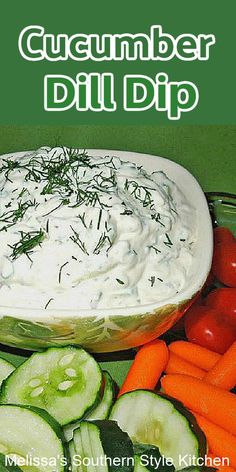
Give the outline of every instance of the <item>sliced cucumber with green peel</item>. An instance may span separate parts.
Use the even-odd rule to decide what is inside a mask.
[[[115,393],[115,386],[114,382],[112,378],[108,372],[104,371],[103,374],[103,380],[105,383],[104,389],[103,396],[100,402],[97,407],[96,407],[86,416],[86,420],[92,421],[93,420],[102,420],[108,418],[110,412],[114,401]],[[68,425],[64,427],[64,433],[67,441],[71,440],[73,436],[73,431],[79,427],[80,422],[76,422],[76,423]]]
[[[175,472],[175,468],[171,459],[167,459],[163,456],[161,454],[158,448],[152,445],[142,444],[134,444],[135,462],[135,472],[144,472],[142,471],[156,472],[158,469],[158,472]]]
[[[12,465],[10,461],[8,461],[8,458],[2,454],[0,452],[0,472],[22,472],[22,468],[21,470],[18,466],[15,465]],[[7,463],[10,462],[9,464]]]
[[[115,386],[114,382],[112,378],[108,372],[104,371],[103,376],[105,384],[103,396],[101,401],[97,406],[96,408],[92,410],[90,414],[85,419],[91,421],[96,420],[100,420],[107,419],[110,413],[115,397]]]
[[[8,457],[8,463],[12,458],[12,463],[16,463],[22,471],[33,472],[64,472],[68,470],[69,463],[66,444],[60,425],[47,413],[37,408],[12,405],[0,405],[0,452]]]
[[[101,420],[92,422],[82,421],[79,428],[75,430],[72,442],[70,444],[70,450],[71,454],[76,454],[71,456],[72,472],[133,472],[134,468],[134,455],[132,443],[127,433],[123,432],[116,423],[108,420]]]
[[[0,388],[3,381],[4,380],[15,370],[15,367],[9,362],[1,358],[0,359]]]
[[[133,442],[147,444],[151,444],[159,448],[161,454],[167,458],[171,458],[176,469],[180,469],[180,458],[187,454],[190,458],[195,457],[204,457],[206,450],[206,442],[204,434],[198,426],[194,418],[183,406],[180,402],[165,396],[144,390],[137,390],[132,392],[122,395],[117,401],[113,407],[110,415],[110,419],[116,421],[122,430],[126,431],[129,435]]]
[[[136,455],[134,457],[134,472],[149,472],[148,468],[143,465],[142,466],[142,462],[140,456]]]
[[[69,449],[70,458],[71,466],[71,472],[79,472],[83,471],[82,467],[77,466],[76,463],[76,452],[73,440],[72,440],[68,443]]]
[[[99,366],[92,356],[81,348],[73,347],[63,347],[61,348],[50,348],[43,352],[35,353],[20,366],[3,382],[0,399],[1,403],[10,403],[24,405],[32,405],[44,409],[62,425],[73,422],[85,416],[100,400],[100,396],[102,384],[102,373]]]

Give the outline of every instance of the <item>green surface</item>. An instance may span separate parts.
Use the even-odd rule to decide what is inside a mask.
[[[100,2],[80,2],[73,0],[66,2],[55,0],[35,2],[31,0],[13,1],[1,0],[1,17],[0,40],[2,50],[1,59],[1,87],[0,92],[1,106],[0,123],[5,124],[112,124],[140,124],[169,124],[165,112],[156,112],[155,108],[142,112],[126,112],[122,110],[123,86],[123,76],[129,74],[142,74],[154,78],[160,72],[167,73],[170,81],[191,81],[199,88],[200,98],[198,106],[191,112],[182,114],[181,123],[201,124],[235,124],[235,107],[234,103],[235,75],[234,70],[236,1],[232,0],[217,1],[213,0],[199,0],[193,3],[188,0],[171,1],[150,0],[146,3],[133,0],[114,2],[107,0]],[[162,25],[164,33],[169,33],[175,37],[184,34],[215,34],[216,44],[210,48],[209,60],[182,61],[177,58],[167,61],[88,61],[30,62],[23,59],[18,51],[18,37],[23,28],[32,25],[42,25],[48,33],[72,35],[78,33],[90,34],[139,33],[149,34],[151,25]],[[79,112],[74,108],[64,112],[45,112],[43,106],[44,76],[50,74],[64,74],[74,79],[79,72],[113,73],[115,77],[115,97],[118,106],[116,112]],[[36,38],[33,48],[41,48]]]
[[[99,148],[131,150],[165,156],[183,165],[192,172],[199,181],[205,191],[215,191],[236,192],[235,180],[236,160],[235,156],[236,146],[236,126],[172,126],[165,127],[151,126],[112,126],[50,127],[43,126],[37,127],[18,127],[2,126],[0,130],[0,153],[30,149],[45,145],[62,144],[84,148]],[[119,362],[110,360],[111,361],[101,363],[102,368],[108,370],[116,381],[120,384],[126,373],[130,364],[130,360],[123,360]],[[4,347],[4,352],[0,352],[1,356],[18,366],[25,358],[11,353],[16,351]],[[120,357],[113,354],[111,359]]]

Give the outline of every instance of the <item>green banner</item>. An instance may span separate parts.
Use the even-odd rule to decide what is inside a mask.
[[[3,0],[2,5],[0,34],[1,46],[1,105],[0,124],[51,124],[70,125],[93,124],[173,124],[234,124],[236,120],[234,105],[234,40],[236,5],[234,1],[217,2],[213,0],[193,2],[184,0],[180,2],[152,0],[146,2],[122,1],[83,2],[76,0],[35,2],[24,0],[20,2]]]

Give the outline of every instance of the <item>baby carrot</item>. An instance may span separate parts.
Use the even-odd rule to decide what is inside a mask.
[[[227,390],[231,390],[236,384],[236,341],[231,346],[220,359],[210,371],[205,374],[204,381],[205,381],[211,384]]]
[[[221,357],[221,355],[198,345],[187,341],[174,341],[169,346],[170,351],[178,355],[187,361],[193,364],[198,367],[207,371],[211,369]]]
[[[217,467],[217,470],[219,470],[219,472],[236,472],[235,468],[233,468],[230,466],[224,465],[220,465],[222,466]]]
[[[206,372],[202,369],[201,369],[194,365],[177,355],[170,351],[170,355],[168,363],[166,367],[165,372],[168,374],[184,374],[192,376],[201,379],[205,376]]]
[[[167,347],[164,341],[158,339],[146,344],[140,348],[136,355],[134,360],[129,370],[125,380],[121,388],[118,396],[130,391],[138,389],[154,389],[161,375],[165,368],[169,358],[169,352]]]
[[[208,446],[214,455],[218,457],[227,457],[229,460],[230,466],[236,467],[236,437],[222,428],[209,421],[200,415],[199,415],[192,411],[200,427],[203,431],[207,439]]]
[[[182,402],[185,406],[225,429],[235,435],[236,435],[236,397],[235,395],[220,388],[211,385],[201,380],[186,375],[176,374],[169,374],[162,378],[161,384],[164,392]]]

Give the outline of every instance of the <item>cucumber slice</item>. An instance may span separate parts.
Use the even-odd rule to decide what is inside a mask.
[[[115,386],[114,382],[112,378],[108,372],[104,371],[103,373],[105,384],[103,396],[101,401],[96,408],[92,410],[90,414],[85,419],[91,421],[96,420],[100,420],[107,419],[110,413],[115,397]]]
[[[108,420],[93,421],[95,422],[82,421],[79,428],[74,431],[73,441],[74,449],[70,447],[70,451],[75,450],[76,455],[71,457],[72,469],[73,472],[133,472],[134,453],[132,443],[127,433],[123,432],[116,423]]]
[[[102,382],[102,374],[99,366],[92,356],[81,348],[73,347],[63,347],[61,348],[50,348],[43,352],[35,353],[20,366],[3,382],[0,400],[0,403],[9,403],[25,405],[32,405],[44,409],[50,413],[62,426],[81,418],[93,408],[99,402]]]
[[[8,466],[8,461],[7,457],[0,453],[0,472],[22,472],[22,468],[21,470],[18,466],[9,464]]]
[[[134,457],[134,472],[149,472],[148,468],[143,465],[142,466],[142,462],[140,456],[136,455]]]
[[[65,442],[62,431],[60,427],[53,418],[45,412],[37,408],[12,405],[0,405],[0,452],[12,459],[23,471],[32,472],[63,472],[67,471],[69,462],[66,449]]]
[[[71,440],[68,445],[69,447],[69,452],[71,460],[71,472],[81,472],[82,470],[82,468],[78,466],[78,469],[76,466],[76,452],[73,440]]]
[[[144,471],[155,472],[158,470],[158,472],[175,472],[175,468],[171,460],[164,458],[160,453],[159,449],[155,446],[144,444],[134,444],[135,460],[135,472],[140,472]]]
[[[178,402],[165,396],[148,391],[142,390],[136,390],[120,397],[113,407],[110,416],[111,420],[117,421],[122,430],[126,431],[134,442],[146,444],[151,444],[159,448],[161,454],[168,458],[172,458],[174,466],[178,471],[180,468],[180,457],[187,455],[191,458],[194,457],[204,457],[206,450],[206,441],[204,435],[198,426],[193,416]]]
[[[86,420],[92,421],[93,420],[102,420],[108,418],[110,412],[114,401],[115,393],[115,386],[114,382],[112,378],[108,372],[104,371],[103,376],[105,383],[104,391],[103,396],[101,401],[96,408],[95,408],[86,416]],[[80,426],[80,422],[76,422],[76,423],[68,425],[64,427],[64,434],[67,441],[71,440],[73,436],[73,431]]]
[[[1,358],[0,359],[0,388],[3,381],[4,380],[15,370],[15,367],[9,362]]]

